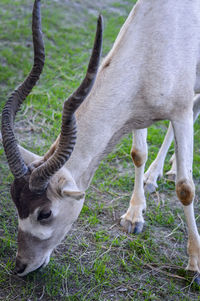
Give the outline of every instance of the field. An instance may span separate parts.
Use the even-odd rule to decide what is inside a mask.
[[[78,220],[64,241],[55,251],[48,266],[23,278],[17,277],[14,273],[15,256],[17,248],[16,240],[17,232],[17,214],[10,196],[10,184],[13,178],[8,168],[2,147],[0,146],[0,300],[88,300],[200,300],[198,286],[193,282],[194,274],[184,270],[187,264],[187,231],[182,207],[174,192],[174,183],[165,177],[159,180],[159,186],[155,194],[147,195],[147,211],[145,215],[145,226],[142,234],[136,235],[125,233],[119,223],[120,217],[127,209],[134,182],[134,169],[130,154],[132,141],[130,135],[125,137],[110,155],[104,159],[96,172],[91,185],[87,192],[85,204]],[[38,84],[27,99],[16,119],[16,131],[20,144],[38,154],[44,154],[58,135],[60,126],[62,103],[79,84],[84,75],[92,46],[98,13],[101,12],[104,17],[104,34],[103,57],[107,54],[135,1],[127,0],[73,0],[47,0],[42,2],[42,21],[46,53],[46,60],[43,73]],[[33,0],[1,0],[0,11],[0,106],[1,110],[9,94],[24,78],[29,72],[32,62],[31,12]],[[196,187],[195,208],[197,223],[200,229],[200,207],[198,203],[198,197],[200,193],[200,142],[199,135],[200,123],[197,119],[195,126],[194,164],[193,169]],[[168,121],[157,123],[148,130],[149,153],[147,167],[154,159],[161,145],[168,126]],[[168,154],[165,171],[170,168],[169,159],[173,152],[173,144]]]

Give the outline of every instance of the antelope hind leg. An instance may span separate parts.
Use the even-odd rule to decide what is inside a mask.
[[[173,138],[173,129],[171,123],[170,124],[168,130],[162,145],[160,149],[156,158],[150,166],[144,175],[145,192],[146,191],[150,193],[154,192],[158,186],[157,185],[157,179],[163,175],[163,170],[165,158],[169,148],[172,142]]]
[[[192,116],[184,116],[181,123],[179,122],[173,121],[174,132],[176,144],[175,146],[177,163],[177,168],[176,191],[177,195],[183,206],[184,211],[186,219],[188,231],[188,249],[189,260],[188,264],[187,269],[200,273],[200,237],[197,228],[195,217],[194,215],[193,202],[195,192],[195,188],[193,183],[192,174],[193,148],[193,120]]]
[[[150,166],[144,175],[144,177],[145,191],[146,191],[150,193],[154,192],[158,186],[157,181],[159,177],[162,177],[163,173],[164,162],[169,148],[173,139],[173,130],[170,122],[170,124],[168,130],[162,145],[156,158]],[[170,162],[172,166],[171,168],[166,174],[169,179],[175,181],[176,177],[176,159],[175,154],[173,154],[170,160]],[[200,111],[200,94],[197,94],[194,99],[193,110],[193,118],[194,122],[195,122],[199,115]]]

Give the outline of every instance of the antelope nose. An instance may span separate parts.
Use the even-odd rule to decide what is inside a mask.
[[[20,274],[24,272],[27,266],[27,264],[26,264],[19,260],[21,259],[17,258],[16,259],[16,263],[15,267],[16,273]]]

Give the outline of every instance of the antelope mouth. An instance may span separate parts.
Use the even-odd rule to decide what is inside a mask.
[[[16,273],[19,277],[23,277],[32,272],[41,270],[42,268],[46,267],[49,261],[49,260],[48,256],[43,262],[42,264],[41,264],[37,267],[32,267],[32,268],[27,265],[27,267],[22,271],[20,271]]]
[[[42,264],[36,269],[37,271],[42,269],[42,268],[46,266],[44,261],[43,264]]]

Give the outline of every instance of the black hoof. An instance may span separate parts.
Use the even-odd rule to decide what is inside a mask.
[[[133,232],[133,234],[140,234],[142,232],[144,224],[143,222],[135,222],[135,226]]]
[[[120,224],[122,225],[120,226],[124,226],[123,227],[128,234],[132,233],[134,234],[138,234],[142,232],[144,223],[142,222],[135,222],[133,225],[132,222],[128,220],[122,219]]]
[[[151,183],[146,183],[144,187],[145,192],[150,193],[150,194],[156,191],[156,187]]]

